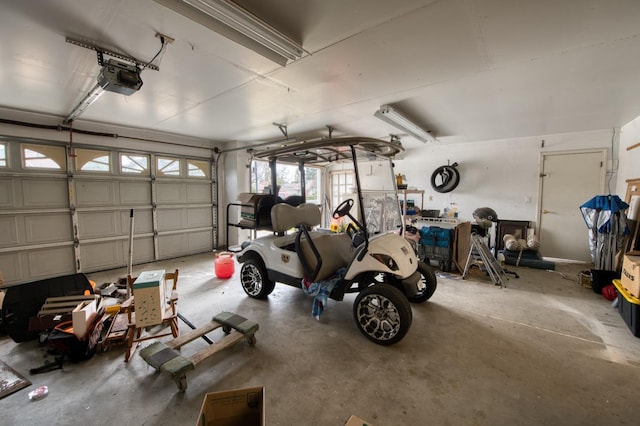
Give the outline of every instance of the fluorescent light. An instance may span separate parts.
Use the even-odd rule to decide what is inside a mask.
[[[418,139],[423,142],[437,142],[436,138],[428,132],[409,120],[405,117],[396,111],[389,105],[382,105],[379,110],[374,113],[374,116],[384,121]]]
[[[74,120],[74,119],[80,115],[90,106],[96,101],[97,101],[104,92],[104,90],[100,84],[96,84],[91,90],[80,102],[66,118],[65,117],[64,123],[67,124]]]
[[[289,61],[302,57],[304,50],[300,44],[283,34],[255,15],[230,0],[155,0],[155,1],[204,26],[240,44],[257,52],[283,66]]]

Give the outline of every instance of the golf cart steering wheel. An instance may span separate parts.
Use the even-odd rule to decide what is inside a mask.
[[[338,219],[343,217],[349,214],[350,211],[354,204],[354,200],[352,199],[346,199],[341,203],[337,206],[333,213],[332,217],[335,219]]]

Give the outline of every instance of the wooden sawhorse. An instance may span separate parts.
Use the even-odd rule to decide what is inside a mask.
[[[245,338],[252,347],[256,342],[255,333],[259,328],[258,324],[231,312],[223,312],[213,317],[210,323],[206,324],[165,343],[161,342],[155,342],[141,350],[140,354],[146,362],[157,370],[169,375],[176,383],[180,391],[186,390],[187,386],[186,373],[193,370],[201,361]],[[181,355],[178,351],[181,347],[190,342],[204,336],[208,333],[221,327],[225,335],[222,339],[199,351],[187,357]]]

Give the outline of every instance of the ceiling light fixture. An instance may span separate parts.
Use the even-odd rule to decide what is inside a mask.
[[[417,125],[399,113],[390,106],[388,105],[382,105],[379,110],[374,113],[374,116],[390,124],[396,128],[405,132],[423,142],[437,142],[436,138],[428,132]]]
[[[68,124],[81,114],[95,102],[96,102],[105,91],[102,86],[98,83],[91,90],[79,103],[72,111],[64,120],[64,124]]]
[[[288,60],[294,60],[300,58],[305,52],[300,44],[283,34],[261,19],[232,1],[228,0],[154,0],[158,3],[242,45],[255,51],[284,67]]]

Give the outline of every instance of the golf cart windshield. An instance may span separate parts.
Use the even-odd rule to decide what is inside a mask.
[[[351,137],[287,143],[277,147],[252,151],[254,159],[269,161],[272,175],[272,186],[271,193],[279,193],[275,177],[278,164],[298,165],[303,171],[305,166],[318,166],[324,169],[326,186],[329,190],[322,203],[323,207],[324,226],[347,227],[349,218],[345,217],[338,224],[330,215],[342,201],[351,198],[355,203],[350,214],[366,228],[369,235],[400,229],[402,223],[395,182],[392,160],[394,156],[404,150],[399,142],[389,142],[377,139]],[[305,194],[304,187],[300,193]]]

